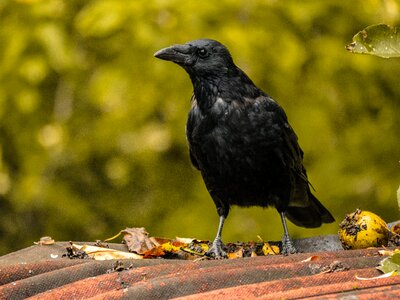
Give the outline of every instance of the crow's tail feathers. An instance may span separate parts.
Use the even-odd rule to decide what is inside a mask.
[[[309,228],[313,228],[320,227],[322,223],[331,223],[335,221],[334,217],[331,214],[319,201],[309,190],[308,193],[308,197],[310,205],[305,207],[299,207],[289,206],[286,211],[286,215],[289,220],[293,223],[298,226]]]

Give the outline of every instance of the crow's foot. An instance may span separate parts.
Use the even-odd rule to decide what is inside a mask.
[[[284,236],[282,240],[282,253],[283,255],[287,255],[291,254],[298,253],[297,249],[296,248],[293,244],[293,242],[289,236]]]
[[[217,239],[213,241],[211,248],[207,251],[205,255],[211,258],[216,259],[223,259],[227,258],[227,254],[225,250],[224,251],[225,246],[222,242],[222,241]]]

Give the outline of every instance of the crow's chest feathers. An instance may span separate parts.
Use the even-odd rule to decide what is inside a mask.
[[[193,128],[188,134],[188,138],[191,150],[200,164],[206,168],[227,169],[228,164],[232,170],[232,164],[238,164],[246,160],[250,162],[249,156],[252,152],[250,141],[252,140],[252,135],[255,131],[248,132],[251,126],[247,115],[245,111],[235,110],[232,103],[229,103],[218,97],[205,115],[202,113],[199,107],[195,106],[191,110],[193,124],[189,125]]]
[[[263,96],[255,98],[248,98],[242,97],[240,101],[234,100],[226,101],[220,97],[216,98],[211,107],[204,113],[198,105],[194,101],[189,120],[189,124],[188,139],[192,154],[195,156],[201,168],[217,171],[231,170],[234,173],[248,172],[257,173],[270,168],[271,161],[275,163],[276,153],[276,148],[282,144],[282,133],[283,125],[276,121],[278,111],[268,108],[267,98]]]
[[[192,137],[194,142],[203,143],[207,141],[215,140],[218,142],[219,140],[229,138],[232,134],[233,129],[235,129],[236,125],[231,119],[232,110],[229,103],[218,97],[214,100],[212,106],[211,104],[205,112],[195,99],[190,114],[189,122],[192,122],[191,127],[193,127]]]

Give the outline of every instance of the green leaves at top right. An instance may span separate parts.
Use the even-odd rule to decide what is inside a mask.
[[[353,53],[374,55],[385,58],[400,57],[400,27],[395,27],[384,24],[370,25],[353,36],[353,42],[347,45],[346,48],[349,51]]]

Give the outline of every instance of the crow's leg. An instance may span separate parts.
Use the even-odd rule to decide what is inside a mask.
[[[226,218],[224,215],[220,215],[220,217],[218,229],[217,234],[213,242],[211,247],[206,253],[206,255],[216,259],[220,259],[228,257],[227,256],[227,254],[223,248],[225,247],[221,239],[222,231],[224,223],[224,222]]]
[[[283,212],[279,212],[280,214],[283,227],[284,231],[282,239],[282,254],[285,255],[292,254],[297,252],[297,249],[294,247],[293,242],[290,237],[288,231],[287,225],[286,222],[285,213]]]

